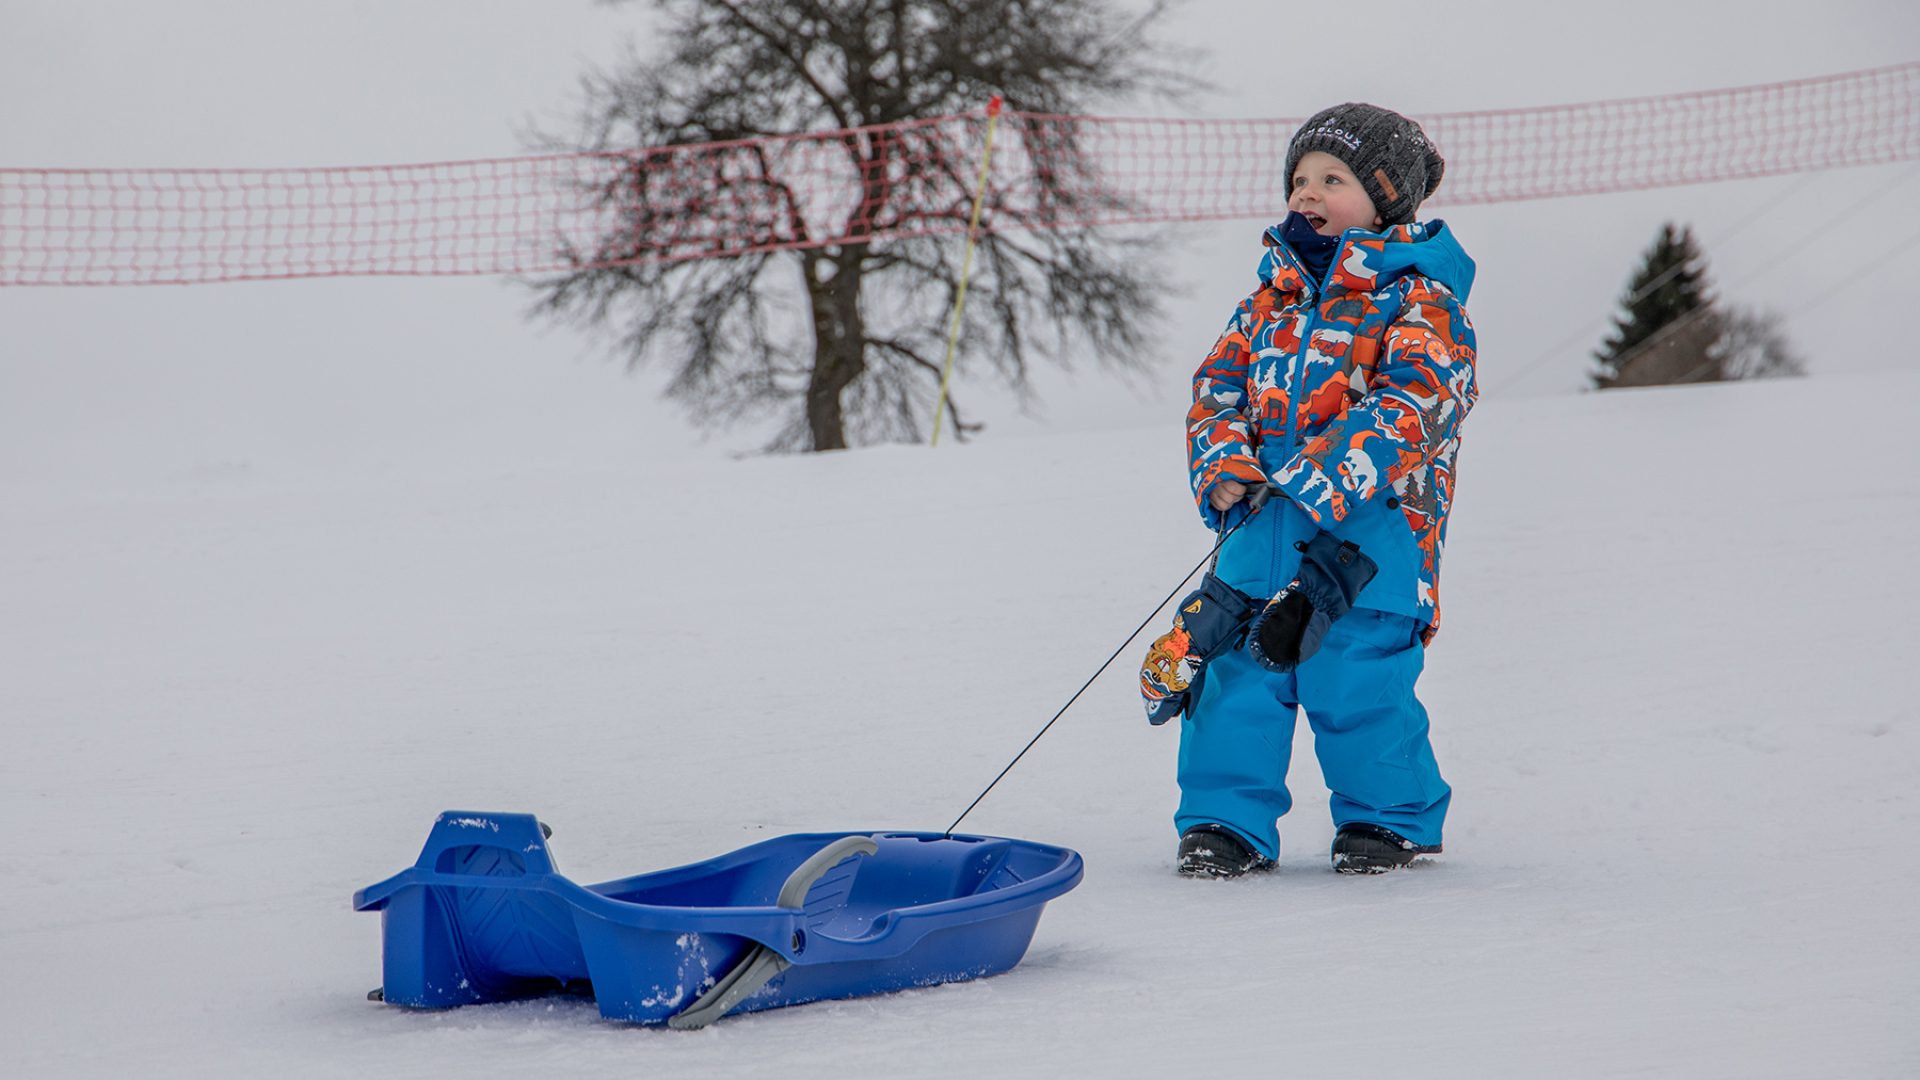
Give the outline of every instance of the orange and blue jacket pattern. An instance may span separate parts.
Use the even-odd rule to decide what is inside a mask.
[[[1250,532],[1275,545],[1306,541],[1299,533],[1310,524],[1362,545],[1389,549],[1411,542],[1406,559],[1381,559],[1387,580],[1376,580],[1356,604],[1414,616],[1430,641],[1439,624],[1438,578],[1463,420],[1477,398],[1475,334],[1464,307],[1475,266],[1442,221],[1394,226],[1382,234],[1352,228],[1342,238],[1324,280],[1315,281],[1282,237],[1280,225],[1267,230],[1257,289],[1240,304],[1194,378],[1187,430],[1192,488],[1203,519],[1215,530],[1223,524],[1208,495],[1223,479],[1274,484],[1306,518]],[[1285,560],[1277,555],[1264,573],[1243,569],[1235,586],[1269,593],[1284,585]],[[1230,544],[1221,557],[1250,567],[1249,553]],[[1399,512],[1383,519],[1376,506]]]

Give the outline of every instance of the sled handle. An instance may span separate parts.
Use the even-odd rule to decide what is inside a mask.
[[[869,836],[854,835],[841,838],[823,848],[805,861],[791,873],[778,894],[776,905],[783,908],[800,908],[813,885],[830,869],[853,855],[872,855],[878,852],[878,844]]]
[[[743,960],[680,1013],[668,1018],[668,1027],[679,1030],[694,1030],[711,1024],[792,965],[791,961],[762,943],[756,943]],[[806,897],[818,880],[836,865],[856,855],[872,855],[878,851],[878,845],[870,836],[846,836],[829,844],[800,864],[788,877],[778,894],[776,906],[790,909],[803,907]]]

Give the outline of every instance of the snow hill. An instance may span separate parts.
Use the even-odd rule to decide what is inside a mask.
[[[557,1001],[417,1014],[364,1001],[379,978],[379,919],[348,910],[350,892],[408,865],[441,809],[537,811],[570,875],[591,882],[692,861],[788,831],[944,827],[1208,547],[1188,504],[1177,425],[798,458],[453,467],[282,482],[240,471],[125,492],[17,486],[0,505],[1,719],[0,1010],[10,1077],[937,1076],[1891,1077],[1920,1075],[1915,778],[1920,756],[1913,692],[1920,480],[1912,427],[1920,377],[1908,374],[1488,402],[1470,419],[1444,587],[1448,620],[1423,681],[1442,767],[1457,789],[1444,858],[1431,867],[1371,880],[1330,873],[1325,793],[1302,745],[1280,873],[1237,883],[1190,882],[1171,873],[1174,733],[1142,722],[1133,683],[1139,641],[967,821],[966,829],[1064,843],[1087,857],[1085,883],[1049,906],[1024,964],[997,980],[756,1014],[688,1034],[603,1024],[590,1004]]]

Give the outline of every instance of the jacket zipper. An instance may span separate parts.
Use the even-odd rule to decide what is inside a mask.
[[[1315,283],[1298,257],[1288,248],[1287,253],[1304,283],[1305,295],[1304,299],[1308,312],[1296,350],[1289,357],[1285,375],[1286,401],[1288,410],[1284,451],[1286,461],[1297,452],[1299,405],[1295,392],[1295,370],[1303,367],[1305,351],[1310,347],[1312,332],[1318,320],[1319,308],[1318,301],[1325,283]],[[1289,539],[1286,534],[1287,515],[1283,512],[1274,527],[1275,542],[1272,548],[1268,582],[1275,593],[1284,585],[1280,580],[1281,566]]]

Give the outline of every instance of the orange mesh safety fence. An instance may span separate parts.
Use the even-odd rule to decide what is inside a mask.
[[[540,274],[592,267],[685,260],[966,231],[987,120],[983,111],[877,127],[641,150],[407,165],[266,169],[0,169],[0,285],[137,285],[339,276]],[[1667,96],[1419,117],[1449,163],[1445,179],[1429,208],[1612,192],[1920,159],[1920,62],[1813,79]],[[985,231],[1280,217],[1286,204],[1280,162],[1299,119],[1211,120],[1042,115],[1004,112],[980,228]]]

